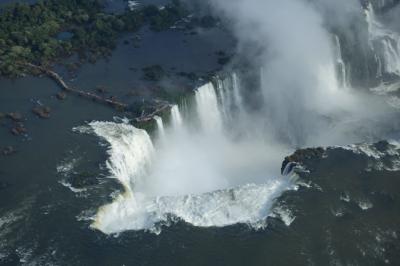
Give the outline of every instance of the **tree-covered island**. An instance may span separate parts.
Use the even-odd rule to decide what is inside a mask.
[[[161,8],[153,5],[149,5],[133,10],[128,9],[120,15],[104,12],[104,4],[102,0],[88,0],[84,1],[74,0],[40,0],[34,4],[16,3],[0,8],[0,75],[7,77],[16,77],[28,73],[32,73],[33,69],[26,66],[30,64],[46,66],[58,61],[75,53],[79,54],[81,58],[86,58],[92,60],[110,53],[115,46],[117,38],[123,33],[136,31],[146,24],[154,31],[160,31],[168,29],[188,15],[188,11],[179,0],[174,0],[169,4]]]

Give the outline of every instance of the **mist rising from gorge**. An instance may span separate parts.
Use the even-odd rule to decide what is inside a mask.
[[[240,223],[246,223],[258,228],[265,226],[266,217],[274,213],[274,201],[281,194],[295,185],[293,176],[281,176],[281,161],[298,148],[316,146],[342,145],[385,138],[400,127],[391,116],[397,114],[394,108],[387,104],[386,98],[372,95],[367,87],[363,90],[353,88],[351,65],[343,55],[345,51],[337,32],[346,32],[348,24],[354,20],[362,20],[366,31],[365,38],[377,44],[368,48],[377,52],[383,47],[394,49],[392,43],[386,43],[386,36],[397,36],[378,27],[379,38],[372,40],[371,24],[378,25],[374,17],[356,1],[331,1],[281,0],[209,0],[211,8],[229,28],[238,40],[237,57],[245,58],[247,64],[241,65],[239,59],[210,81],[196,89],[192,99],[187,99],[172,108],[169,117],[157,117],[157,136],[153,139],[144,131],[127,124],[96,122],[89,124],[92,131],[109,143],[109,159],[107,165],[114,178],[118,178],[127,190],[112,203],[101,207],[92,226],[106,233],[112,233],[128,230],[154,229],[158,224],[168,222],[171,215],[197,226],[224,226]],[[392,71],[388,66],[395,65],[396,61],[388,61],[386,54],[376,52],[376,61],[385,67],[383,73]]]
[[[362,5],[357,1],[327,1],[323,0],[307,1],[299,0],[267,1],[255,0],[236,1],[212,0],[208,2],[217,14],[223,17],[238,40],[238,54],[249,52],[245,47],[249,45],[257,50],[256,54],[247,53],[248,59],[253,64],[255,72],[259,67],[261,74],[261,88],[264,101],[261,116],[265,118],[265,125],[282,141],[290,144],[295,147],[319,145],[341,144],[373,138],[381,134],[376,124],[382,122],[382,117],[389,111],[381,100],[366,94],[368,87],[363,90],[353,90],[349,81],[346,88],[340,78],[339,62],[344,60],[340,40],[334,32],[335,30],[347,33],[352,30],[351,26],[354,21],[363,21],[366,30],[365,16]],[[343,66],[350,81],[352,73],[349,64],[344,63]]]

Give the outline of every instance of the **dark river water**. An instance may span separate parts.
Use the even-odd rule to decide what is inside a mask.
[[[288,227],[281,219],[269,218],[267,229],[255,230],[246,225],[235,225],[222,228],[199,228],[181,221],[163,227],[159,235],[144,231],[129,231],[114,235],[106,235],[89,227],[97,208],[112,200],[112,193],[123,189],[115,180],[109,179],[105,164],[107,159],[106,148],[96,137],[73,132],[73,128],[94,120],[114,121],[126,115],[106,106],[72,95],[61,101],[55,97],[60,88],[48,78],[27,77],[14,80],[0,79],[0,113],[21,112],[27,135],[13,136],[10,132],[12,122],[5,118],[0,120],[0,147],[13,146],[17,153],[7,156],[0,155],[0,265],[232,265],[400,265],[400,175],[398,163],[400,148],[383,143],[369,147],[381,152],[379,159],[353,149],[327,149],[322,156],[309,157],[301,163],[312,172],[299,171],[300,183],[297,190],[286,192],[277,199],[276,206],[290,210],[294,219]],[[140,32],[141,40],[139,49],[131,44],[124,44],[124,40],[131,40],[134,35],[124,36],[110,58],[100,60],[94,64],[85,64],[72,76],[61,67],[57,67],[74,86],[93,92],[97,86],[105,86],[109,94],[130,103],[153,95],[149,88],[158,84],[143,81],[141,67],[160,64],[170,75],[160,83],[163,87],[189,86],[174,74],[180,71],[204,74],[219,69],[215,52],[222,50],[232,52],[236,43],[225,31],[217,28],[203,31],[196,35],[186,35],[182,32],[170,31],[156,34],[145,29]],[[86,177],[83,191],[75,192],[62,183],[65,179],[63,168],[72,164],[74,175]],[[30,110],[39,103],[51,107],[51,118],[39,119]]]

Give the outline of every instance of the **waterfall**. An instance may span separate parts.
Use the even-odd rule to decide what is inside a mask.
[[[286,155],[291,153],[293,149],[270,135],[274,127],[264,127],[265,115],[262,111],[259,115],[253,114],[250,124],[240,120],[240,115],[226,118],[221,110],[230,113],[235,109],[246,110],[243,100],[237,97],[242,94],[241,87],[236,85],[240,82],[238,75],[233,75],[223,80],[216,78],[217,88],[210,82],[197,89],[194,96],[195,104],[185,109],[182,115],[177,104],[171,108],[171,122],[165,129],[161,119],[156,117],[160,138],[162,131],[164,140],[161,145],[156,141],[154,145],[146,131],[137,129],[126,121],[122,123],[102,122],[94,122],[89,124],[94,133],[109,143],[107,166],[112,177],[118,179],[125,188],[125,192],[116,197],[112,203],[100,207],[91,226],[105,233],[116,233],[127,230],[149,230],[159,232],[160,226],[179,218],[190,224],[203,227],[214,226],[225,226],[244,222],[255,228],[263,228],[266,224],[266,218],[273,213],[275,199],[285,191],[294,188],[294,181],[296,177],[292,172],[294,165],[288,165],[281,176],[281,162]],[[319,131],[317,137],[328,140],[332,132]],[[335,131],[341,132],[340,124],[336,124]],[[198,118],[199,123],[190,123],[193,118]],[[344,135],[349,133],[346,125]],[[312,124],[314,131],[318,124]]]
[[[171,115],[172,123],[173,127],[177,128],[181,128],[183,123],[182,120],[182,118],[178,105],[174,105],[171,109]]]
[[[309,60],[307,64],[311,64],[309,68],[299,65],[287,75],[283,75],[280,73],[288,73],[279,62],[274,68],[265,68],[261,70],[261,85],[264,95],[266,122],[270,128],[269,132],[276,138],[295,147],[320,144],[316,140],[321,137],[321,132],[324,132],[329,123],[320,117],[330,118],[335,113],[350,108],[353,97],[344,89],[346,85],[345,68],[342,74],[344,87],[340,85],[335,57],[331,47],[334,45],[327,43],[327,52],[323,58],[303,59]],[[286,63],[288,59],[285,58],[284,62]],[[287,68],[294,68],[292,65]]]
[[[163,139],[165,136],[165,131],[163,121],[161,117],[157,116],[155,116],[154,119],[156,121],[158,133],[161,139]]]
[[[239,114],[240,115],[244,114],[243,100],[241,95],[240,88],[240,82],[238,78],[236,73],[233,73],[231,78],[232,80],[233,95],[235,106],[238,108]]]
[[[245,110],[240,95],[239,79],[235,74],[224,80],[216,79],[217,88],[210,82],[196,89],[194,98],[195,104],[181,115],[178,105],[171,107],[171,123],[164,128],[161,118],[155,117],[160,138],[165,138],[161,145],[153,144],[149,136],[145,131],[137,129],[128,123],[94,122],[89,124],[94,133],[109,143],[107,166],[112,176],[120,181],[126,190],[111,203],[100,208],[91,226],[105,233],[114,233],[126,230],[151,230],[156,232],[160,222],[168,221],[172,215],[196,226],[224,226],[239,223],[246,223],[256,228],[265,226],[266,219],[272,212],[274,200],[285,190],[293,188],[292,178],[280,176],[281,159],[289,152],[287,148],[267,141],[264,136],[255,134],[252,127],[245,127],[249,134],[231,138],[233,132],[240,129],[230,127],[230,133],[224,125],[237,122],[231,120],[227,121],[221,110],[229,112],[236,108]],[[200,123],[194,124],[187,119],[191,114],[195,114]]]
[[[243,98],[241,94],[240,80],[235,72],[234,72],[225,79],[221,80],[222,79],[216,79],[217,88],[216,89],[220,102],[219,106],[220,112],[225,122],[232,122],[233,118],[241,119],[241,120],[246,118],[244,116],[246,112],[245,110]]]
[[[388,73],[392,73],[398,75],[400,75],[400,36],[393,36],[391,37],[393,38],[389,39],[382,40],[383,50],[384,57],[386,62],[385,67],[386,72]]]
[[[213,83],[207,83],[195,90],[194,104],[186,107],[175,105],[171,108],[170,121],[164,126],[161,118],[156,118],[159,134],[165,141],[153,143],[147,132],[136,128],[126,121],[122,123],[94,122],[89,124],[94,133],[109,143],[107,166],[111,177],[119,179],[125,190],[113,202],[99,208],[92,226],[106,233],[116,233],[126,230],[158,230],[160,225],[169,223],[177,218],[196,226],[225,226],[243,222],[257,228],[266,226],[266,219],[273,210],[274,200],[285,191],[295,187],[292,177],[280,175],[282,159],[301,146],[340,145],[344,143],[363,141],[379,130],[386,106],[377,104],[373,101],[364,101],[364,95],[357,98],[350,89],[346,91],[348,76],[338,36],[335,43],[325,28],[322,17],[302,1],[282,0],[259,0],[250,5],[243,1],[229,1],[229,9],[225,9],[226,1],[220,0],[221,6],[215,8],[224,12],[228,17],[238,19],[236,26],[240,27],[239,40],[253,41],[256,47],[263,48],[257,61],[260,65],[260,88],[248,88],[240,81],[241,76],[235,73],[224,79],[216,77]],[[394,33],[386,29],[376,20],[371,5],[366,12],[369,23],[371,48],[377,50],[377,62],[381,62],[383,72],[400,73],[398,67],[399,41]],[[256,96],[263,98],[253,106],[247,100],[258,89]],[[282,17],[290,17],[297,23],[282,23]],[[288,164],[283,172],[289,175],[294,165]],[[265,16],[265,10],[269,10],[269,15]]]
[[[372,50],[375,52],[378,62],[383,63],[383,66],[380,71],[384,73],[400,76],[400,35],[397,33],[385,27],[376,17],[372,4],[369,4],[365,12],[366,20],[368,24],[369,40],[369,44]],[[378,75],[380,74],[378,71]]]
[[[95,134],[107,141],[110,145],[108,152],[109,158],[106,163],[107,166],[111,174],[111,177],[116,178],[123,184],[129,194],[131,194],[133,190],[134,184],[138,183],[143,177],[147,175],[154,153],[154,148],[151,140],[146,131],[135,128],[125,123],[99,122],[93,122],[89,124],[93,129]]]
[[[217,79],[216,81],[217,85],[216,91],[217,91],[219,98],[221,102],[220,106],[223,117],[224,120],[227,121],[230,119],[230,113],[227,107],[228,106],[230,105],[228,101],[227,103],[228,98],[227,100],[225,89],[226,91],[226,87],[221,79]]]
[[[374,57],[377,64],[377,69],[376,78],[381,78],[382,76],[382,62],[380,58],[380,57],[375,54]]]
[[[393,4],[394,4],[395,1],[398,1],[396,0],[369,0],[369,4],[375,8],[378,9],[383,9]]]
[[[196,90],[195,95],[197,110],[198,115],[200,120],[202,129],[208,132],[220,132],[222,129],[222,119],[218,104],[218,101],[215,89],[212,83],[207,83]]]
[[[335,37],[336,51],[337,57],[338,73],[339,75],[338,79],[342,88],[348,88],[350,87],[348,81],[348,79],[346,71],[346,66],[343,59],[341,50],[341,46],[339,37],[336,34]]]
[[[233,117],[232,115],[233,113],[232,107],[233,107],[233,100],[234,89],[232,85],[232,76],[229,77],[223,80],[219,79],[217,79],[217,92],[219,93],[219,97],[221,102],[220,107],[222,111],[224,118],[225,121],[228,122],[232,121]]]

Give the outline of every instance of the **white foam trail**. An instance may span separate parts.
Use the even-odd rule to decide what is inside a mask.
[[[58,173],[65,177],[69,176],[73,171],[77,164],[79,160],[79,158],[71,158],[73,159],[69,159],[65,160],[58,165],[57,165],[56,169]]]
[[[132,198],[122,201],[111,210],[102,210],[98,213],[95,226],[106,233],[113,233],[128,230],[156,230],[157,223],[164,222],[168,222],[170,214],[195,226],[204,227],[219,227],[231,225],[239,223],[245,223],[257,228],[265,226],[265,218],[271,214],[270,211],[276,197],[289,187],[289,183],[283,179],[277,179],[268,183],[260,185],[248,184],[236,188],[216,191],[198,195],[169,196],[150,198],[139,196],[135,200]]]
[[[366,170],[367,171],[375,170],[378,171],[386,170],[385,171],[400,171],[400,162],[399,158],[400,152],[400,144],[396,141],[392,140],[388,142],[387,147],[383,150],[378,148],[373,144],[366,143],[356,144],[344,146],[337,146],[345,150],[351,151],[356,154],[369,156],[368,166]]]
[[[65,180],[63,180],[59,181],[60,184],[69,189],[73,192],[76,193],[81,193],[87,191],[87,189],[85,188],[81,188],[81,189],[73,187],[72,184],[71,184]]]
[[[293,216],[290,210],[284,207],[280,206],[279,206],[275,208],[274,209],[274,214],[278,216],[285,224],[286,226],[290,226],[296,218],[297,217]]]

